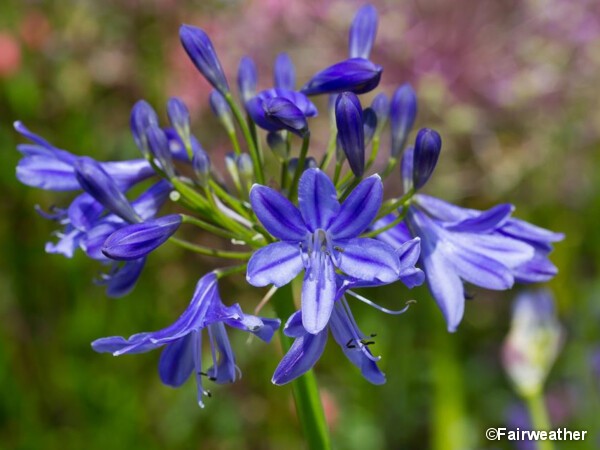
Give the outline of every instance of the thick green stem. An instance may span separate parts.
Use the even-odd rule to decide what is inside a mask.
[[[549,431],[551,426],[544,399],[543,392],[537,392],[526,396],[524,398],[527,404],[533,429],[539,431]],[[554,446],[552,440],[540,440],[536,442],[538,450],[553,450]]]
[[[223,250],[219,250],[194,244],[184,240],[178,239],[180,238],[170,237],[168,241],[174,243],[177,245],[188,250],[201,254],[209,256],[231,259],[248,260],[252,254],[252,252],[236,252]]]
[[[311,370],[295,380],[291,384],[298,418],[301,424],[306,439],[307,449],[312,450],[330,450],[331,446],[328,429],[316,379],[312,370]],[[276,290],[271,301],[278,316],[284,321],[295,312],[295,308],[291,283]],[[287,351],[291,347],[293,340],[283,334],[280,329],[280,337],[283,349]]]

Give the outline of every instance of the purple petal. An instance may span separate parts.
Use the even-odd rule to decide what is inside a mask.
[[[407,242],[406,242],[399,248],[396,251],[400,261],[399,279],[409,288],[420,286],[425,280],[425,273],[420,269],[415,267],[416,264],[420,255],[420,238],[417,237]]]
[[[378,20],[377,10],[371,5],[367,4],[360,8],[355,15],[349,33],[349,54],[350,58],[368,58],[376,36]]]
[[[387,283],[395,282],[399,276],[399,260],[394,250],[390,245],[378,240],[367,238],[356,238],[345,241],[335,242],[334,245],[340,247],[338,268],[351,277],[367,281],[375,280]]]
[[[457,274],[463,279],[472,284],[489,289],[498,290],[503,290],[511,288],[514,283],[514,279],[509,268],[501,263],[467,247],[463,247],[453,246],[449,247],[440,245],[446,254],[446,259],[452,263]]]
[[[83,193],[74,199],[68,209],[68,216],[71,224],[76,228],[83,231],[90,230],[96,223],[104,210],[103,206],[87,193]]]
[[[278,287],[284,286],[296,277],[304,267],[301,256],[301,251],[298,245],[285,242],[278,242],[270,244],[256,251],[249,260],[246,278],[251,285],[259,287],[273,284]]]
[[[156,216],[160,209],[169,197],[169,195],[173,188],[169,182],[165,180],[160,180],[151,186],[135,200],[131,204],[136,213],[139,215],[142,220],[147,220]]]
[[[97,339],[90,344],[95,351],[101,353],[111,353],[116,356],[127,353],[128,354],[134,354],[143,353],[157,348],[157,346],[151,343],[148,339],[148,333],[139,333],[131,336],[127,339],[120,336],[115,336]]]
[[[418,133],[415,142],[413,160],[413,171],[412,176],[414,189],[419,190],[426,184],[433,172],[436,166],[441,149],[442,143],[440,135],[435,131],[427,128],[423,128]]]
[[[440,220],[448,222],[458,222],[477,216],[479,211],[463,208],[452,204],[441,199],[422,194],[418,194],[413,197],[416,203],[431,216]]]
[[[505,223],[502,227],[501,232],[520,240],[523,240],[538,244],[544,244],[561,241],[565,237],[563,233],[552,232],[552,231],[539,227],[519,219],[512,218]]]
[[[298,338],[303,336],[308,333],[303,326],[302,321],[302,312],[300,309],[290,316],[286,323],[283,331],[285,335],[289,337]]]
[[[80,245],[81,240],[84,235],[81,231],[72,227],[67,227],[64,231],[58,234],[59,240],[55,243],[47,242],[45,246],[45,252],[51,254],[61,254],[68,258],[72,258],[75,252]]]
[[[303,325],[307,332],[313,334],[317,334],[327,326],[333,307],[336,293],[335,270],[330,258],[320,252],[315,252],[311,266],[306,272],[303,283],[301,303],[302,317]],[[317,258],[323,258],[318,265]]]
[[[258,76],[256,66],[254,62],[250,57],[243,56],[240,61],[237,78],[238,89],[243,102],[245,103],[252,98],[255,94]]]
[[[336,217],[340,208],[339,202],[337,200],[337,192],[335,187],[331,181],[325,173],[318,169],[308,169],[302,175],[299,182],[298,191],[298,202],[301,213],[305,223],[309,230],[313,232],[318,229],[327,229],[332,219]]]
[[[126,224],[114,215],[112,220],[109,218],[104,218],[96,224],[93,228],[86,232],[81,241],[81,247],[86,252],[87,256],[95,260],[103,261],[107,260],[106,256],[102,253],[102,248],[107,238],[113,233]]]
[[[102,253],[109,258],[117,260],[132,260],[140,258],[147,255],[161,245],[174,234],[181,224],[182,218],[179,214],[174,214],[137,224],[130,225],[119,229],[107,238],[102,249]]]
[[[268,232],[278,239],[301,242],[305,239],[307,232],[306,227],[299,211],[292,203],[278,192],[265,186],[258,185],[254,185],[251,190],[250,195],[250,200],[252,208],[258,219]]]
[[[533,258],[534,254],[534,248],[529,244],[498,234],[491,235],[467,233],[447,233],[446,238],[451,240],[453,245],[458,247],[470,249],[497,261],[509,268],[513,268]],[[450,253],[453,250],[449,249]]]
[[[315,105],[310,101],[306,95],[296,91],[278,88],[261,91],[256,97],[258,100],[262,101],[275,98],[283,98],[293,103],[297,108],[301,110],[306,117],[313,117],[318,115],[318,111]]]
[[[14,122],[14,127],[16,131],[45,149],[43,152],[39,149],[35,153],[46,156],[63,162],[70,165],[74,164],[77,158],[75,155],[67,151],[59,149],[40,136],[32,132],[28,129],[25,126],[21,121]]]
[[[534,257],[528,261],[512,269],[512,272],[515,278],[515,281],[522,283],[540,283],[549,281],[558,273],[558,269],[547,257],[546,252],[540,251],[536,251]]]
[[[445,228],[452,231],[463,232],[480,233],[492,231],[497,228],[502,227],[510,217],[515,208],[510,204],[500,204],[486,211],[481,212],[479,215],[465,219],[459,222],[445,225]]]
[[[179,387],[187,380],[192,373],[194,368],[194,357],[193,352],[194,348],[193,339],[196,337],[193,332],[186,336],[166,346],[161,354],[159,362],[159,373],[161,381],[166,385],[173,387]]]
[[[355,237],[367,229],[376,216],[381,205],[383,194],[383,185],[378,175],[373,175],[360,183],[352,192],[342,204],[339,212],[330,225],[328,230],[333,239],[345,239]]]
[[[18,163],[16,170],[16,176],[19,181],[27,186],[34,187],[46,190],[59,191],[64,191],[77,190],[81,189],[79,183],[76,178],[74,170],[72,165],[56,159],[43,156],[29,156],[21,159]]]
[[[417,99],[416,94],[410,84],[406,83],[396,90],[390,102],[390,122],[392,137],[392,156],[398,156],[403,150],[410,132],[414,123],[417,113]]]
[[[101,284],[107,284],[106,295],[112,298],[118,298],[129,294],[133,289],[143,269],[146,259],[142,258],[137,260],[127,262],[114,273],[108,276]]]
[[[233,383],[237,377],[237,368],[233,351],[223,323],[220,322],[209,325],[209,331],[211,338],[211,345],[213,345],[212,339],[219,354],[219,359],[217,365],[210,368],[207,372],[208,376],[214,380],[218,384]]]
[[[358,329],[349,309],[345,310],[344,301],[339,301],[336,305],[331,316],[330,327],[333,337],[341,348],[348,359],[361,370],[362,375],[370,382],[377,385],[384,384],[386,380],[385,375],[381,372],[376,363],[376,359],[372,354],[367,346],[362,344],[361,340],[364,339],[364,334]]]
[[[327,340],[327,331],[325,330],[315,335],[308,334],[296,339],[277,367],[273,376],[272,382],[277,385],[283,385],[299,377],[311,369],[318,360],[322,354]]]
[[[393,247],[397,248],[404,243],[412,239],[412,235],[404,222],[400,222],[399,224],[384,232],[377,235],[377,239],[387,243]],[[378,229],[387,226],[396,219],[396,214],[390,214],[378,220],[374,225],[372,229]]]
[[[280,53],[277,57],[274,64],[274,84],[276,88],[291,90],[295,89],[295,70],[291,59],[287,53]]]
[[[135,143],[144,156],[148,157],[150,153],[146,131],[149,126],[158,126],[159,121],[156,112],[150,104],[144,100],[139,100],[132,108],[130,115],[130,127]]]

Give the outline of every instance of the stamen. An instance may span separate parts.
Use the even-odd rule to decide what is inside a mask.
[[[399,315],[405,313],[409,308],[411,304],[416,303],[416,300],[408,300],[405,307],[400,310],[391,310],[381,306],[366,298],[348,289],[347,293],[370,306],[371,306],[385,313],[393,315]]]
[[[216,351],[216,347],[213,334],[212,325],[207,326],[208,331],[210,344],[212,360],[213,360],[214,379],[212,381],[216,380],[218,376],[218,364]]]

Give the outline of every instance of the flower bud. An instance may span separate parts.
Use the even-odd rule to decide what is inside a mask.
[[[237,155],[232,152],[226,154],[225,159],[226,168],[235,185],[238,186],[240,185],[240,178],[237,165]]]
[[[158,116],[150,104],[144,100],[140,100],[133,106],[130,117],[130,126],[136,145],[145,157],[148,158],[150,154],[146,133],[146,129],[151,125],[158,126]]]
[[[363,112],[363,121],[364,139],[364,144],[366,148],[372,140],[377,128],[377,116],[371,107],[367,107]]]
[[[237,82],[240,95],[244,104],[253,97],[255,96],[258,76],[256,67],[254,61],[249,57],[245,56],[241,58],[238,69]]]
[[[377,126],[376,133],[381,133],[381,132],[388,120],[390,106],[387,97],[384,93],[380,93],[375,96],[371,104],[371,108],[375,113],[377,117]]]
[[[414,147],[410,146],[407,147],[402,156],[401,165],[401,181],[402,179],[404,193],[407,193],[413,186],[413,173],[414,151]]]
[[[224,127],[227,133],[231,134],[235,132],[231,110],[226,100],[223,95],[216,90],[213,90],[210,95],[209,102],[212,110],[215,115],[220,121]]]
[[[423,128],[418,132],[415,143],[413,162],[413,172],[412,176],[414,189],[417,190],[421,189],[427,182],[434,170],[441,150],[442,143],[440,135],[435,131],[427,128]]]
[[[193,168],[199,182],[201,186],[206,187],[208,183],[210,176],[210,172],[211,166],[210,159],[207,153],[203,150],[199,148],[194,151],[194,155],[192,161]]]
[[[301,109],[291,100],[281,96],[265,98],[260,94],[247,102],[246,107],[249,115],[256,124],[267,131],[278,131],[284,129],[288,130],[300,136],[304,136],[308,130],[308,126],[305,115]]]
[[[196,67],[213,87],[223,94],[229,93],[229,87],[221,66],[211,41],[208,36],[202,29],[188,25],[182,25],[180,28],[180,39],[183,46],[188,55]]]
[[[377,33],[378,17],[376,9],[371,5],[367,4],[360,8],[355,15],[349,33],[349,58],[363,58],[368,59]]]
[[[395,91],[390,104],[390,119],[392,135],[392,156],[397,157],[404,148],[407,139],[415,120],[417,112],[417,100],[416,95],[412,87],[408,84],[404,84]]]
[[[314,75],[311,79],[301,90],[304,95],[312,95],[339,93],[347,91],[359,94],[368,92],[376,88],[379,83],[383,69],[379,66],[364,58],[351,58],[333,65]]]
[[[274,64],[274,84],[276,88],[291,90],[294,90],[295,86],[295,70],[291,59],[287,53],[280,53],[277,57]]]
[[[179,214],[174,214],[123,227],[110,235],[106,240],[102,248],[102,253],[107,257],[116,260],[135,260],[144,257],[164,243],[168,238],[174,234],[183,220]]]
[[[169,178],[173,178],[175,175],[172,156],[168,139],[164,131],[157,126],[150,126],[147,130],[148,142],[150,150],[155,159],[159,161],[161,167]]]
[[[365,141],[363,123],[362,107],[357,96],[349,91],[339,95],[336,104],[336,121],[340,142],[349,164],[352,171],[356,177],[361,177],[364,171],[365,157]]]
[[[521,395],[528,396],[539,393],[551,368],[559,353],[563,343],[563,328],[556,318],[552,294],[546,290],[526,291],[518,296],[514,305],[510,331],[504,342],[502,353],[502,358],[505,369]]]
[[[180,137],[184,145],[189,145],[191,131],[189,110],[183,101],[176,97],[171,97],[167,103],[167,113],[172,126]]]
[[[81,157],[74,163],[75,175],[82,189],[89,194],[107,209],[130,223],[140,222],[140,219],[124,195],[119,189],[115,182],[96,161],[87,157]]]
[[[243,153],[236,157],[236,162],[237,168],[240,178],[246,181],[251,181],[253,176],[254,169],[253,168],[253,163],[251,157],[248,153]]]

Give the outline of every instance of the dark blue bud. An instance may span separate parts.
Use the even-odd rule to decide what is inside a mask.
[[[155,159],[159,162],[161,167],[170,179],[175,176],[173,164],[173,160],[169,143],[167,136],[163,130],[157,126],[151,126],[146,130],[150,150]]]
[[[194,171],[201,186],[206,187],[208,183],[210,176],[211,164],[210,159],[208,155],[204,150],[200,149],[196,149],[192,160],[192,164]]]
[[[235,129],[234,127],[232,115],[231,110],[225,98],[221,93],[216,90],[213,90],[210,95],[209,101],[211,108],[213,112],[219,119],[228,133],[233,133]]]
[[[130,117],[130,126],[135,142],[137,146],[145,157],[149,157],[150,153],[146,134],[146,130],[150,125],[158,126],[159,122],[158,117],[155,111],[149,103],[143,100],[140,100],[133,106]]]
[[[119,189],[116,183],[97,162],[88,157],[80,157],[74,165],[75,175],[82,189],[89,194],[108,210],[125,220],[131,223],[139,222],[140,219],[124,195]]]
[[[405,149],[405,150],[402,156],[401,166],[400,170],[404,193],[407,193],[413,186],[413,173],[414,151],[414,147],[410,146]]]
[[[295,69],[291,59],[287,53],[280,53],[277,57],[274,64],[274,70],[273,74],[275,87],[278,88],[290,90],[294,90],[296,81],[295,78]]]
[[[315,158],[313,157],[307,157],[305,161],[305,170],[309,169],[318,168],[318,164]]]
[[[441,150],[442,143],[440,135],[435,130],[424,128],[418,132],[415,142],[413,164],[413,174],[412,174],[414,189],[417,190],[421,189],[427,182],[434,170]]]
[[[305,134],[308,129],[308,125],[304,113],[291,101],[282,97],[269,98],[263,99],[258,96],[249,101],[246,105],[247,112],[255,123],[262,128],[268,131],[276,131],[285,129],[301,136]]]
[[[333,65],[314,75],[310,81],[300,91],[307,95],[339,93],[347,91],[359,94],[368,92],[376,88],[379,83],[383,68],[364,58],[351,58]]]
[[[349,33],[349,58],[363,58],[368,59],[377,33],[378,17],[377,11],[374,6],[367,4],[360,8],[355,15]]]
[[[352,171],[357,178],[363,176],[365,161],[365,143],[362,108],[359,99],[354,93],[349,92],[345,92],[338,96],[336,103],[336,121],[340,142],[349,164]]]
[[[379,134],[387,122],[389,116],[389,112],[390,108],[389,101],[387,97],[384,93],[380,93],[375,96],[371,104],[371,108],[377,116],[377,131]]]
[[[288,155],[286,140],[281,132],[269,132],[267,135],[267,143],[270,149],[278,156],[283,159],[286,159]]]
[[[365,147],[369,145],[372,140],[377,128],[378,124],[377,116],[371,107],[367,107],[363,112],[363,127],[364,133]]]
[[[167,103],[167,113],[172,127],[177,131],[183,142],[189,142],[191,132],[190,121],[190,116],[188,108],[182,100],[176,97],[171,97]]]
[[[392,98],[390,105],[390,120],[392,136],[392,157],[398,156],[403,149],[416,117],[417,111],[417,101],[416,94],[412,87],[407,83],[397,89]]]
[[[241,58],[239,65],[237,79],[238,89],[243,102],[244,104],[253,97],[255,96],[258,77],[257,70],[254,61],[249,57],[245,56]]]
[[[102,253],[107,257],[111,259],[128,261],[138,259],[147,255],[161,245],[170,237],[175,233],[181,224],[183,218],[178,214],[174,214],[123,227],[110,235],[106,240],[102,248]]]
[[[220,63],[212,44],[208,36],[202,29],[188,25],[182,25],[180,28],[180,39],[183,46],[188,55],[196,67],[213,87],[224,94],[230,90]]]

